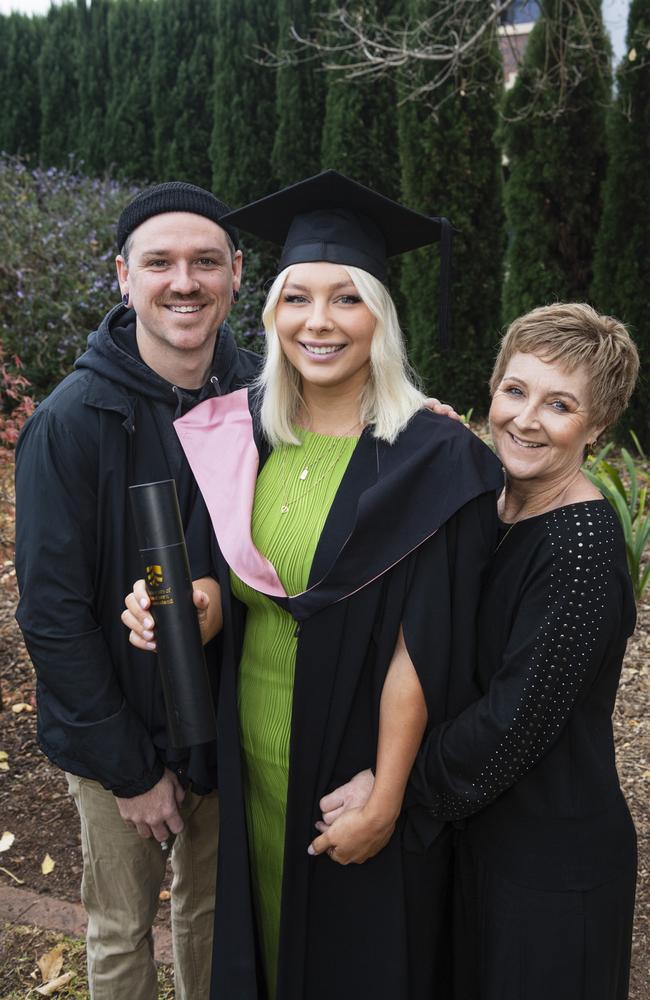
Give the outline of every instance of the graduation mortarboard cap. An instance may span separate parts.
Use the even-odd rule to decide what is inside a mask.
[[[333,170],[327,170],[249,204],[224,216],[223,221],[283,247],[278,270],[298,263],[324,261],[357,267],[370,273],[385,284],[387,279],[387,258],[441,241],[440,306],[439,313],[441,345],[447,346],[449,323],[449,286],[452,228],[448,220],[441,217],[430,217],[410,209]]]

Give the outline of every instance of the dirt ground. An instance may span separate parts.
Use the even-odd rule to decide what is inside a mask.
[[[15,840],[10,849],[0,853],[0,884],[15,885],[19,882],[34,890],[78,902],[81,862],[77,814],[67,794],[64,775],[48,763],[37,747],[35,732],[34,675],[13,617],[17,597],[11,540],[12,504],[9,489],[0,483],[0,691],[4,707],[0,712],[0,837],[5,830],[14,834]],[[639,875],[630,1000],[650,1000],[650,590],[640,604],[637,630],[628,647],[615,716],[616,745],[622,784],[637,827],[639,843]],[[55,864],[50,874],[42,875],[41,864],[48,853]],[[163,902],[160,910],[158,922],[169,922],[169,903]]]

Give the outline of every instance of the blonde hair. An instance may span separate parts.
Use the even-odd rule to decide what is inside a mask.
[[[370,356],[370,375],[359,397],[360,422],[371,426],[374,437],[392,443],[411,418],[421,407],[425,397],[416,384],[416,378],[408,362],[404,342],[393,301],[387,289],[378,279],[360,268],[344,266],[360,297],[377,320],[371,343]],[[301,393],[301,376],[284,355],[275,325],[275,314],[282,290],[291,268],[284,270],[274,279],[261,314],[266,334],[266,354],[263,368],[255,384],[262,393],[260,416],[263,432],[272,446],[282,443],[300,444],[293,428],[304,403]]]
[[[533,354],[547,362],[560,362],[569,372],[584,366],[589,377],[591,394],[589,416],[594,425],[607,426],[616,422],[626,408],[635,386],[639,368],[639,360],[636,347],[624,325],[613,317],[598,314],[592,307],[584,303],[555,303],[537,308],[513,321],[502,340],[490,381],[491,393],[495,392],[513,355],[517,353]]]

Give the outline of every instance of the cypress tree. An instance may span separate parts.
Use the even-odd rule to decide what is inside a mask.
[[[617,95],[610,114],[608,133],[610,161],[605,185],[603,215],[597,245],[592,296],[596,307],[616,316],[628,324],[638,346],[641,360],[641,376],[638,388],[622,423],[636,431],[646,448],[650,447],[650,321],[647,303],[647,293],[650,286],[650,87],[650,0],[632,0],[629,15],[627,37],[627,53],[617,71]]]
[[[150,71],[153,48],[153,0],[118,0],[109,4],[108,19],[108,50],[110,79],[113,80],[107,107],[106,144],[108,155],[116,156],[111,167],[118,176],[144,182],[153,177],[153,124],[150,95]]]
[[[25,155],[37,155],[39,148],[40,120],[40,97],[37,78],[34,71],[40,49],[43,30],[43,18],[30,17],[23,14],[13,13],[8,16],[0,16],[0,48],[4,57],[0,66],[0,149],[12,154]]]
[[[88,174],[102,174],[106,168],[107,147],[105,137],[106,112],[109,81],[107,25],[109,0],[91,0],[89,7],[81,0],[78,4],[80,27],[77,56],[79,84],[79,124],[78,151],[84,165],[84,172]],[[114,81],[113,86],[119,86],[119,81]]]
[[[217,33],[214,58],[214,112],[210,156],[212,164],[213,189],[218,196],[234,207],[274,190],[274,180],[269,170],[275,130],[275,82],[269,69],[257,63],[261,47],[271,47],[276,44],[275,5],[254,0],[217,0]]]
[[[210,148],[212,171],[212,191],[233,208],[269,193],[277,187],[272,173],[271,160],[275,129],[275,80],[273,71],[259,63],[260,47],[273,48],[276,42],[275,4],[243,0],[236,4],[228,0],[216,0],[217,33],[214,54],[213,127]],[[244,234],[245,269],[241,300],[230,314],[229,321],[240,344],[259,348],[260,318],[266,283],[276,272],[278,249]]]
[[[519,76],[505,103],[504,143],[510,171],[505,194],[510,238],[504,294],[504,320],[509,321],[522,312],[554,300],[585,300],[591,284],[595,242],[602,210],[602,188],[606,165],[606,107],[610,98],[610,78],[603,54],[610,51],[603,25],[600,0],[544,0],[541,16],[531,35]]]
[[[38,62],[38,76],[41,105],[40,162],[44,167],[69,165],[71,156],[77,152],[80,127],[79,85],[77,54],[77,44],[79,24],[79,12],[77,7],[69,2],[58,6],[51,6],[45,19],[43,44]]]
[[[293,24],[303,37],[310,32],[312,18],[313,0],[278,0],[278,50],[288,61],[279,66],[276,78],[276,96],[277,124],[272,154],[272,168],[279,185],[284,186],[318,172],[320,165],[320,149],[324,102],[324,81],[312,62],[302,62],[291,59],[291,47],[290,30]],[[316,0],[317,7],[321,0]]]
[[[151,70],[152,103],[154,131],[154,148],[153,159],[155,176],[160,179],[169,178],[186,180],[207,188],[211,187],[211,168],[208,152],[212,130],[212,83],[215,24],[215,6],[213,0],[158,0],[152,11],[154,22],[154,47]]]
[[[411,360],[430,392],[464,410],[485,411],[488,397],[487,382],[500,322],[500,305],[504,235],[500,154],[496,141],[497,107],[502,87],[502,68],[495,40],[486,34],[456,76],[432,93],[432,106],[408,99],[400,108],[400,152],[403,202],[428,215],[446,215],[458,231],[454,241],[451,298],[451,350],[441,353],[438,336],[439,272],[440,256],[438,246],[406,254],[402,266],[403,316]],[[429,0],[410,0],[408,12],[414,22],[423,20],[431,6]],[[438,70],[423,61],[412,84],[425,85]],[[483,19],[484,11],[478,12],[464,25],[468,33]]]
[[[397,132],[396,87],[393,77],[389,75],[378,78],[352,80],[330,73],[327,78],[327,89],[322,137],[321,162],[324,169],[336,169],[390,197],[398,197],[400,185]],[[368,0],[362,4],[364,17],[385,23],[390,20],[396,0]],[[356,0],[348,9],[353,13],[361,4]],[[338,8],[338,0],[332,0],[332,9]]]

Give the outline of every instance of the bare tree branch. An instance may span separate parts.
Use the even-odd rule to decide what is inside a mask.
[[[435,111],[449,98],[449,80],[455,81],[455,92],[463,95],[479,88],[477,69],[487,49],[482,43],[487,37],[500,35],[502,47],[510,43],[514,58],[517,54],[514,34],[502,29],[504,16],[516,0],[448,0],[438,4],[430,16],[416,23],[406,20],[400,23],[375,21],[352,0],[344,0],[335,10],[318,14],[312,31],[305,33],[291,26],[289,44],[276,53],[265,50],[260,60],[274,68],[307,61],[317,63],[320,70],[335,74],[344,82],[364,81],[392,73],[400,85],[401,101],[421,101]],[[580,82],[574,55],[581,51],[590,54],[605,77],[610,73],[610,54],[607,45],[598,49],[590,33],[590,23],[596,23],[597,11],[592,0],[564,0],[564,16],[573,24],[570,32],[548,32],[556,41],[548,47],[543,71],[534,82],[527,113],[561,114],[566,105],[567,96]],[[555,107],[550,112],[546,101],[543,112],[540,96],[551,89],[556,91]],[[420,69],[425,64],[431,68],[424,83]]]

